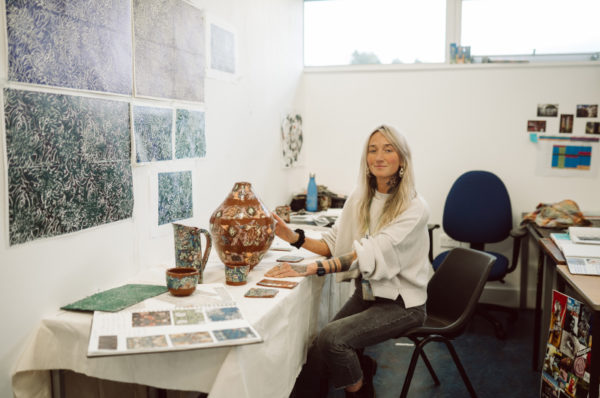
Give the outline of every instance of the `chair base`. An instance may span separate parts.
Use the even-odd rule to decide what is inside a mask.
[[[492,324],[494,328],[495,334],[498,339],[502,340],[506,339],[507,335],[507,331],[499,320],[494,317],[489,311],[500,311],[508,314],[509,318],[508,319],[510,323],[514,323],[518,318],[518,309],[516,308],[501,306],[496,304],[484,303],[479,303],[476,309],[476,314],[481,316]]]
[[[400,398],[406,398],[409,390],[419,356],[422,358],[434,381],[435,385],[440,385],[440,382],[432,366],[423,349],[425,345],[432,341],[444,342],[452,357],[454,362],[469,393],[472,398],[477,398],[476,393],[458,356],[457,352],[449,339],[440,335],[430,335],[421,339],[414,337],[408,336],[415,344],[415,348],[412,354],[411,359],[401,393]]]

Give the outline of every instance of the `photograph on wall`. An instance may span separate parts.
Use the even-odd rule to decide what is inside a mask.
[[[585,133],[588,134],[600,134],[600,122],[587,122],[586,125]]]
[[[584,303],[557,291],[553,291],[549,332],[545,355],[542,367],[542,376],[540,392],[540,398],[584,398],[588,397],[591,359],[591,335],[590,331],[592,314],[590,308]]]
[[[132,64],[131,13],[129,0],[99,0],[95,1],[77,0],[64,1],[60,0],[30,1],[6,0],[7,39],[8,45],[8,79],[12,81],[43,85],[124,94],[129,96],[132,92]]]
[[[559,132],[562,133],[572,133],[573,131],[573,125],[574,115],[570,114],[561,114],[560,119],[560,123]]]
[[[135,68],[135,96],[173,99],[200,102],[204,102],[205,52],[205,31],[203,12],[186,2],[178,0],[133,0]]]
[[[143,163],[169,160],[173,159],[172,139],[173,109],[169,108],[165,108],[144,106],[133,106],[134,146],[136,159],[135,163]]]
[[[530,132],[545,132],[546,130],[546,121],[534,120],[528,120],[527,125],[527,131]]]
[[[537,111],[537,116],[540,117],[556,117],[558,114],[558,108],[559,108],[558,104],[538,104]]]
[[[9,239],[11,245],[23,243],[31,240],[60,235],[132,217],[133,205],[129,106],[128,102],[10,89],[4,89],[4,103],[8,172]]]
[[[205,118],[205,111],[181,109],[176,109],[176,113],[175,154],[177,159],[192,158],[201,158],[206,156]]]
[[[178,172],[170,172],[158,173],[158,225],[164,225],[176,221],[193,217],[193,200],[192,177],[192,171],[182,171]]]
[[[576,115],[579,119],[579,117],[584,118],[593,118],[598,117],[598,105],[596,104],[591,105],[587,104],[580,104],[576,106]]]
[[[300,165],[302,160],[303,137],[302,118],[300,114],[294,113],[289,113],[283,119],[280,128],[280,132],[282,147],[282,156],[284,167],[288,168]]]
[[[536,169],[536,175],[543,176],[581,177],[592,178],[598,175],[598,156],[600,149],[599,143],[600,138],[580,136],[551,136],[539,135],[537,144],[538,150]]]

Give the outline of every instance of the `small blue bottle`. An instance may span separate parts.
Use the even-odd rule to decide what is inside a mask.
[[[306,205],[306,210],[312,212],[316,212],[318,209],[318,194],[317,185],[315,179],[315,174],[309,174],[309,181],[307,190]]]

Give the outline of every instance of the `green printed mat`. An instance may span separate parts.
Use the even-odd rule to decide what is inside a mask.
[[[116,312],[147,299],[158,295],[168,291],[167,286],[139,284],[129,284],[119,287],[100,292],[60,308],[66,310],[89,311],[101,311]]]

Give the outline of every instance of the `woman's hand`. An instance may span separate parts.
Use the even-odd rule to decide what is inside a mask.
[[[279,278],[292,277],[307,276],[306,268],[303,267],[293,266],[285,262],[275,266],[265,273],[265,276]]]
[[[280,238],[289,243],[293,243],[297,241],[299,237],[298,234],[288,227],[286,223],[276,214],[272,213],[273,216],[276,221],[275,230],[275,234]]]

